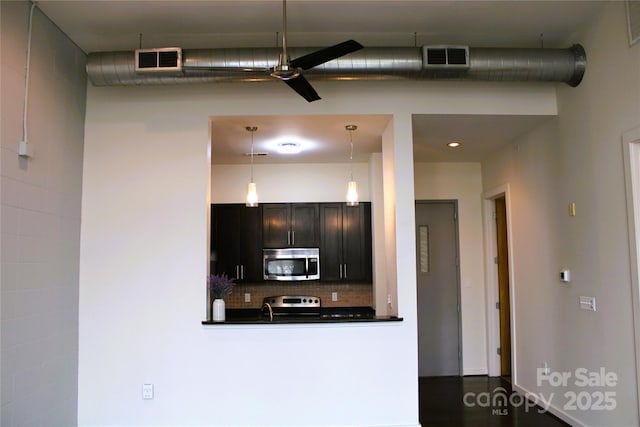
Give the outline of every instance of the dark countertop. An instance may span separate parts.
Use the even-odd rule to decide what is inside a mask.
[[[376,316],[373,308],[369,307],[328,307],[326,308],[321,308],[319,315],[299,315],[295,314],[279,315],[274,315],[271,322],[268,313],[264,314],[260,309],[227,309],[225,314],[226,320],[223,322],[214,322],[210,320],[201,321],[203,325],[225,325],[234,324],[238,325],[255,324],[315,324],[338,323],[375,322],[403,321],[402,317],[392,316]]]

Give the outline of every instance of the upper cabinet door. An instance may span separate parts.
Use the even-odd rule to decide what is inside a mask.
[[[370,203],[362,202],[357,206],[343,206],[342,252],[343,256],[343,279],[350,281],[372,281],[372,245],[371,222],[371,207]]]
[[[242,204],[214,204],[211,208],[211,242],[213,259],[210,272],[219,274],[224,273],[239,282],[244,281],[254,282],[262,280],[262,219],[261,208],[249,208]]]
[[[318,214],[318,204],[314,203],[301,203],[299,204],[263,204],[263,240],[265,248],[304,247],[319,247]]]
[[[369,202],[362,202],[357,206],[351,207],[343,203],[320,203],[321,253],[321,281],[332,281],[370,282],[372,278],[372,259],[371,206]]]
[[[241,216],[239,233],[238,234],[241,241],[241,251],[239,254],[239,261],[242,267],[242,280],[252,282],[258,282],[263,280],[262,265],[262,256],[263,242],[262,234],[263,230],[262,223],[262,209],[259,207],[248,207],[240,205],[239,212]]]
[[[343,225],[342,204],[338,203],[321,203],[320,208],[320,228],[321,232],[320,257],[321,281],[336,281],[341,280],[342,266],[343,261],[342,252],[342,231]]]
[[[300,204],[291,204],[291,224],[290,228],[291,232],[290,242],[290,246],[297,247],[319,247],[319,209],[317,203],[304,203]]]
[[[265,248],[280,248],[288,246],[288,244],[290,237],[290,209],[288,204],[263,204],[263,243]]]

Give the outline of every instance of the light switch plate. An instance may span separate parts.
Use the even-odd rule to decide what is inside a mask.
[[[142,389],[142,398],[146,400],[153,399],[154,397],[154,389],[153,384],[143,384]]]
[[[596,311],[596,301],[594,297],[580,296],[579,299],[580,308],[584,310],[595,311]]]

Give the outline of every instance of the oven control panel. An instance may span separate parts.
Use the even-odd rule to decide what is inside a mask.
[[[273,296],[267,297],[263,299],[263,303],[269,303],[273,309],[280,308],[315,308],[319,309],[321,306],[321,301],[320,297],[314,296]]]

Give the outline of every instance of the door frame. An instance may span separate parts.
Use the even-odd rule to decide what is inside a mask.
[[[518,377],[516,345],[516,322],[517,318],[516,313],[514,281],[513,242],[510,186],[508,183],[484,192],[482,196],[483,206],[485,269],[486,295],[487,353],[488,375],[493,377],[501,375],[500,364],[500,357],[496,351],[500,344],[500,326],[499,311],[495,308],[499,297],[498,271],[494,260],[497,256],[496,223],[494,219],[495,199],[505,196],[508,255],[509,280],[510,319],[511,327],[511,375],[513,384],[518,384]]]
[[[462,306],[460,262],[460,249],[458,203],[457,199],[422,199],[414,201],[414,226],[415,246],[414,251],[416,255],[416,286],[418,283],[418,268],[417,264],[418,256],[417,250],[418,240],[418,222],[416,212],[418,204],[428,204],[432,205],[439,204],[453,204],[455,219],[455,228],[456,274],[457,306],[458,336],[458,368],[459,376],[464,376],[463,365],[463,359],[464,355],[463,350],[462,331]],[[417,296],[417,288],[416,293]]]
[[[640,413],[640,277],[640,161],[640,125],[624,133],[622,137],[627,213],[629,244],[632,304],[636,373],[636,386],[638,393],[638,407]]]

